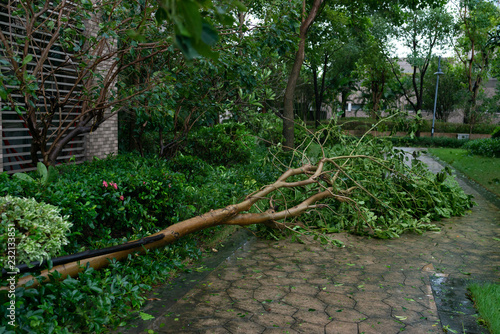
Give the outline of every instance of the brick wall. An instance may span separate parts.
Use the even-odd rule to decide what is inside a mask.
[[[95,132],[91,133],[86,136],[86,145],[85,152],[86,160],[90,160],[95,157],[101,159],[112,153],[118,153],[118,114],[105,121]]]
[[[107,155],[118,152],[118,115],[116,114],[100,125],[97,130],[87,135],[86,136],[85,159],[90,160],[96,157],[100,159],[105,158]],[[86,23],[86,32],[94,36],[97,34],[99,21],[97,18],[98,12]],[[103,62],[99,65],[98,69],[104,77],[107,74],[113,61],[109,60],[110,61]],[[107,44],[104,47],[104,54],[111,52],[115,46],[115,40],[109,40]],[[107,113],[106,118],[109,114],[108,110]],[[98,54],[93,56],[99,56]]]

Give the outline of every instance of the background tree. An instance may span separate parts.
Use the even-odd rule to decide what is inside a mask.
[[[32,163],[36,164],[40,155],[44,164],[53,165],[65,145],[78,135],[95,131],[113,112],[121,103],[131,97],[118,94],[114,88],[119,74],[139,63],[147,61],[169,48],[172,44],[169,39],[153,42],[144,42],[137,40],[128,32],[152,28],[156,23],[150,18],[154,10],[147,0],[141,5],[136,3],[104,1],[97,5],[85,1],[53,3],[48,1],[9,1],[6,6],[16,23],[7,27],[8,35],[0,30],[0,41],[2,48],[2,75],[0,79],[0,97],[17,112],[32,136],[31,153]],[[73,71],[75,80],[62,88],[66,71]],[[139,55],[128,62],[123,62],[126,55],[134,52]],[[22,27],[23,37],[15,37],[18,24]],[[145,82],[140,89],[145,90],[150,86]],[[57,62],[53,57],[60,57]]]
[[[342,9],[336,8],[335,3],[327,3],[316,20],[315,24],[310,29],[306,52],[304,75],[312,80],[314,95],[314,121],[317,128],[322,117],[322,107],[325,102],[331,102],[335,100],[335,95],[339,92],[341,87],[347,86],[351,80],[343,80],[349,75],[352,70],[353,56],[345,51],[348,47],[352,52],[354,48],[349,48],[350,44],[349,38],[354,39],[352,25],[349,18]],[[351,68],[346,65],[351,64]]]
[[[305,56],[306,37],[309,29],[317,15],[324,0],[314,0],[314,1],[309,9],[307,6],[306,0],[302,0],[302,13],[301,24],[299,30],[299,42],[298,47],[290,74],[288,78],[286,90],[285,89],[283,112],[283,128],[284,146],[289,149],[294,148],[294,119],[295,115],[293,106],[295,90]]]
[[[494,42],[500,19],[500,9],[490,1],[476,0],[466,0],[456,3],[458,20],[457,24],[460,34],[455,47],[456,54],[463,66],[466,80],[467,89],[469,93],[468,105],[465,107],[464,118],[464,123],[469,123],[472,125],[477,122],[481,115],[477,107],[477,102],[480,91],[483,84],[489,77],[490,63],[493,57],[494,52],[498,49],[499,45]]]
[[[34,165],[40,158],[45,165],[53,165],[66,144],[78,136],[95,131],[106,120],[116,114],[127,101],[151,89],[153,79],[164,78],[150,73],[138,77],[132,72],[141,73],[141,65],[153,61],[158,67],[168,58],[159,56],[177,45],[187,58],[202,56],[217,58],[211,48],[219,38],[213,25],[229,23],[231,16],[227,14],[226,7],[217,7],[210,2],[184,1],[164,1],[156,2],[148,1],[125,1],[107,0],[95,3],[84,0],[56,2],[24,1],[7,1],[4,7],[12,17],[13,24],[8,25],[6,33],[0,30],[0,39],[2,62],[2,75],[0,79],[0,98],[16,111],[31,135],[31,158]],[[74,82],[63,82],[67,71],[73,72]],[[161,22],[168,17],[173,24],[158,28],[157,22]],[[136,89],[117,89],[117,84],[123,88],[125,84],[136,84]],[[136,76],[127,83],[122,76]],[[230,4],[243,8],[238,2],[234,1]],[[17,34],[17,29],[21,29],[22,34]]]
[[[441,71],[446,74],[440,76],[436,107],[436,118],[445,122],[447,121],[450,114],[455,110],[464,106],[464,100],[467,92],[462,82],[463,76],[462,66],[453,64],[453,60],[443,59],[441,61]],[[426,110],[433,110],[436,88],[436,80],[426,80],[423,93],[423,108]],[[431,63],[429,67],[430,74],[437,72],[437,61],[436,57]]]
[[[124,108],[121,120],[121,133],[131,133],[129,129],[134,128],[133,142],[150,141],[147,145],[142,144],[137,147],[142,153],[142,147],[147,146],[149,151],[168,157],[173,156],[186,145],[189,132],[201,126],[212,126],[227,118],[246,123],[250,128],[254,127],[255,116],[260,113],[279,110],[274,101],[277,94],[283,94],[284,65],[280,60],[280,54],[287,53],[287,42],[282,40],[284,36],[288,37],[289,22],[281,16],[281,21],[277,22],[271,18],[275,13],[269,11],[270,7],[257,3],[256,7],[248,6],[245,13],[234,11],[239,20],[230,25],[219,27],[219,39],[214,48],[217,52],[217,59],[196,57],[186,62],[179,52],[173,49],[163,53],[161,57],[169,59],[161,62],[142,64],[142,72],[164,78],[152,90],[142,93]],[[253,21],[247,20],[248,15],[252,15]],[[281,49],[276,49],[275,44],[281,45]]]
[[[452,32],[452,16],[443,6],[439,6],[416,10],[410,10],[407,12],[404,24],[396,28],[394,32],[399,39],[410,51],[406,59],[412,68],[411,80],[412,82],[412,92],[407,90],[400,75],[397,76],[404,94],[406,100],[412,107],[415,112],[421,110],[423,105],[423,94],[427,71],[433,56],[433,52],[439,47],[448,43]],[[399,66],[393,62],[393,66],[396,70]]]

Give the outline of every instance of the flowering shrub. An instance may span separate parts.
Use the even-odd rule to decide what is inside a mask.
[[[68,243],[66,236],[72,224],[67,221],[67,216],[61,217],[59,208],[45,203],[39,203],[33,199],[21,198],[10,196],[0,197],[0,213],[1,217],[0,230],[0,263],[7,267],[9,248],[15,248],[16,264],[29,263],[33,261],[42,261],[58,254],[62,247]],[[15,240],[15,247],[8,247],[13,237]]]
[[[156,158],[144,158],[131,154],[122,154],[77,165],[58,166],[58,178],[45,187],[39,187],[32,183],[0,173],[0,196],[8,194],[23,197],[30,197],[59,207],[63,215],[68,216],[73,225],[68,245],[64,249],[67,253],[82,250],[82,247],[100,248],[124,242],[123,238],[134,239],[153,233],[170,225],[198,214],[236,202],[242,196],[275,178],[273,166],[263,167],[262,162],[258,162],[259,166],[248,164],[227,168],[222,166],[214,168],[199,158],[180,155],[174,159],[167,161]]]
[[[121,155],[120,157],[112,156],[103,160],[98,159],[78,165],[62,166],[58,168],[59,174],[55,181],[45,187],[38,187],[33,183],[0,174],[0,196],[7,194],[25,197],[31,197],[59,207],[63,215],[67,215],[73,224],[72,233],[69,240],[70,244],[65,249],[69,252],[77,251],[84,245],[95,247],[102,247],[123,242],[122,238],[137,238],[159,230],[179,220],[179,212],[183,210],[182,205],[176,204],[175,197],[185,185],[185,179],[183,174],[170,171],[166,162],[156,159],[145,159],[130,155]]]

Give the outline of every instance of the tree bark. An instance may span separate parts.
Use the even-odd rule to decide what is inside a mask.
[[[307,17],[305,17],[305,0],[303,0],[303,16],[300,28],[299,37],[300,38],[299,45],[287,84],[284,97],[283,124],[283,135],[285,139],[284,148],[289,150],[294,148],[294,111],[293,102],[295,90],[305,55],[305,45],[307,33],[317,14],[320,6],[323,2],[323,0],[315,0]]]

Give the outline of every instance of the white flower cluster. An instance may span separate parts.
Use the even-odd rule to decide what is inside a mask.
[[[39,203],[34,199],[14,197],[9,195],[5,197],[0,197],[0,213],[1,217],[0,230],[0,244],[5,244],[2,239],[7,238],[7,227],[14,224],[15,228],[16,256],[16,260],[17,264],[27,264],[33,261],[42,261],[50,258],[58,254],[62,246],[68,243],[66,236],[72,225],[68,220],[68,216],[62,217],[60,213],[60,209],[52,205],[44,203]],[[6,264],[7,255],[2,246],[0,253],[0,263]]]

